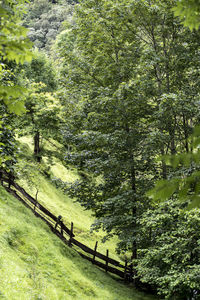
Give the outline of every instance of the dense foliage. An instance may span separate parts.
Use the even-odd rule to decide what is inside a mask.
[[[156,286],[167,297],[183,297],[183,290],[187,297],[198,297],[198,282],[192,279],[193,285],[184,287],[184,280],[180,281],[177,290],[175,286],[170,291],[169,286],[176,276],[169,272],[169,281],[157,282],[162,273],[156,272],[154,282],[146,279],[147,273],[151,279],[155,270],[145,265],[146,255],[141,255],[144,246],[143,233],[144,225],[141,221],[148,207],[152,205],[146,195],[147,190],[159,179],[166,179],[175,176],[179,178],[189,171],[188,168],[178,167],[174,170],[167,166],[165,159],[157,160],[160,155],[174,155],[178,153],[187,154],[193,152],[193,144],[189,137],[194,127],[199,121],[199,31],[191,31],[182,26],[178,18],[174,16],[173,11],[176,1],[106,1],[98,2],[90,0],[82,2],[77,8],[73,21],[57,39],[57,47],[63,62],[61,74],[63,86],[62,103],[66,108],[66,117],[68,121],[63,128],[64,141],[69,150],[65,161],[74,165],[80,170],[81,179],[68,188],[68,192],[77,199],[85,208],[94,210],[97,220],[93,227],[97,229],[102,226],[108,237],[116,233],[120,241],[118,251],[130,250],[140,279]],[[181,275],[185,272],[183,261],[174,261]],[[172,194],[170,188],[165,194],[166,198]],[[198,266],[200,258],[195,254],[195,258]],[[154,246],[154,242],[149,242],[148,249]],[[160,265],[161,272],[166,272],[165,268]],[[158,256],[163,254],[160,248]],[[165,248],[167,241],[163,239]],[[182,249],[179,255],[184,255]],[[171,228],[167,228],[170,235]],[[198,274],[194,271],[194,278]],[[193,171],[197,170],[194,164]]]
[[[57,1],[52,2],[47,0],[37,0],[27,5],[28,14],[25,15],[24,22],[24,26],[28,28],[28,36],[30,39],[38,49],[44,49],[49,52],[52,45],[55,40],[57,35],[62,29],[62,22],[67,19],[70,19],[71,11],[71,6],[65,1],[59,1],[62,3],[56,3]]]
[[[175,13],[175,15],[179,16],[183,22],[184,25],[189,27],[191,30],[195,28],[196,29],[198,29],[200,25],[200,5],[199,0],[179,0],[181,1],[177,1],[177,3],[175,7],[173,8]]]
[[[200,249],[200,217],[198,208],[186,212],[186,206],[199,202],[199,129],[193,130],[200,120],[199,99],[199,54],[199,1],[154,0],[150,1],[127,0],[31,1],[28,5],[23,2],[9,0],[0,5],[1,22],[0,51],[1,60],[0,73],[0,96],[2,100],[1,111],[1,164],[12,169],[16,161],[16,143],[14,137],[14,130],[20,135],[31,135],[33,139],[35,159],[40,165],[42,156],[48,156],[48,151],[42,148],[41,139],[54,139],[62,143],[65,151],[60,153],[67,166],[71,165],[78,169],[79,179],[71,185],[63,184],[65,190],[86,208],[92,210],[96,218],[93,229],[104,228],[106,238],[116,235],[119,241],[117,248],[118,252],[126,252],[134,268],[134,280],[136,284],[144,284],[168,299],[199,299]],[[27,30],[19,24],[22,16],[24,25],[29,28],[28,35],[34,43],[34,47],[45,50],[48,56],[38,50],[29,51],[30,43],[26,36]],[[24,110],[23,116],[15,116],[12,112],[19,113]],[[28,8],[28,14],[24,16],[23,6]],[[50,54],[57,62],[51,62]],[[162,199],[163,203],[155,202]]]
[[[55,138],[58,134],[59,130],[58,126],[59,122],[59,108],[54,94],[57,87],[56,73],[53,67],[52,63],[44,53],[40,53],[37,51],[33,51],[34,57],[30,63],[26,63],[23,67],[20,68],[20,81],[26,82],[27,92],[25,101],[26,113],[22,117],[17,119],[18,127],[17,133],[21,136],[27,134],[33,137],[34,150],[34,154],[37,161],[40,162],[44,153],[44,149],[42,149],[42,138]]]
[[[200,233],[200,212],[198,208],[187,212],[184,209],[185,204],[176,202],[173,198],[173,201],[169,201],[146,211],[140,220],[143,236],[143,242],[142,247],[139,251],[139,257],[137,263],[138,276],[145,282],[157,288],[160,295],[165,295],[167,299],[199,299],[200,283],[199,277],[200,275],[200,239],[199,241]]]
[[[13,120],[11,113],[20,114],[25,111],[24,104],[24,96],[25,90],[22,85],[18,84],[16,78],[14,71],[16,64],[24,63],[26,61],[30,61],[32,57],[30,49],[31,45],[30,41],[26,37],[27,30],[20,25],[20,18],[23,12],[23,7],[18,5],[24,3],[24,1],[18,1],[6,0],[0,2],[0,79],[0,146],[0,165],[7,168],[12,168],[14,163],[16,162],[16,149],[17,149],[11,125]]]
[[[0,67],[0,97],[8,107],[9,111],[19,113],[23,110],[23,104],[22,99],[20,96],[23,91],[22,87],[15,85],[13,81],[9,79],[12,75],[12,68],[8,65],[10,61],[11,62],[20,63],[24,63],[24,61],[30,61],[32,57],[30,50],[31,43],[26,36],[27,30],[20,25],[20,17],[23,11],[18,4],[22,4],[25,2],[22,0],[17,2],[10,0],[0,1],[0,18],[1,16],[0,29],[1,33],[0,38],[0,58],[1,62]]]

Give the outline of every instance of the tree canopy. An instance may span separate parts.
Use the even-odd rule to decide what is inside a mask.
[[[72,23],[69,23],[57,39],[57,46],[62,64],[61,74],[63,90],[61,96],[62,104],[66,107],[65,112],[67,123],[62,126],[64,143],[70,147],[66,157],[66,163],[75,165],[78,169],[81,179],[65,189],[74,197],[87,209],[92,209],[96,217],[95,229],[103,228],[107,233],[107,238],[115,234],[119,237],[118,251],[131,251],[134,264],[143,281],[148,283],[152,281],[153,267],[157,268],[156,260],[150,271],[145,261],[151,257],[141,254],[151,250],[155,242],[149,237],[144,239],[143,224],[141,222],[148,208],[154,210],[154,203],[147,196],[147,191],[159,180],[166,180],[165,198],[169,198],[175,192],[168,183],[169,177],[179,182],[190,171],[182,165],[173,170],[167,163],[165,157],[177,155],[190,155],[194,149],[193,142],[189,137],[199,120],[199,31],[191,31],[182,25],[179,19],[172,13],[177,1],[100,1],[88,0],[82,2],[77,6]],[[169,298],[175,295],[182,297],[181,291],[191,291],[191,283],[185,284],[184,278],[178,285],[178,290],[174,287],[171,294],[167,281],[163,278],[163,283],[155,285]],[[171,228],[167,228],[167,234],[172,233],[177,225],[170,214]],[[178,269],[180,273],[199,260],[195,254],[197,261],[188,260],[182,269]],[[193,199],[187,195],[186,203]],[[199,166],[193,165],[193,171],[197,170]],[[173,276],[168,280],[174,285]],[[157,230],[154,234],[159,238],[160,234]],[[157,273],[155,277],[157,281],[161,274]],[[147,218],[147,228],[151,221]],[[189,245],[184,245],[189,252]],[[166,269],[163,264],[161,271]],[[195,287],[199,288],[196,280]],[[159,198],[158,188],[156,192]],[[144,277],[149,273],[149,277]]]
[[[23,102],[20,96],[23,91],[23,88],[15,84],[9,80],[9,67],[7,66],[8,62],[23,63],[32,59],[31,48],[31,44],[27,37],[27,30],[21,26],[20,22],[20,18],[23,12],[22,4],[25,2],[22,0],[17,2],[10,0],[0,1],[0,15],[1,19],[0,24],[0,29],[1,33],[0,38],[0,57],[1,61],[0,68],[0,97],[8,107],[11,112],[20,113],[23,109]]]

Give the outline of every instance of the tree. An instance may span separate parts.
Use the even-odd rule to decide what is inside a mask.
[[[157,182],[154,189],[150,190],[148,194],[154,199],[164,200],[169,199],[175,192],[181,200],[190,199],[190,204],[192,201],[192,206],[199,206],[199,190],[198,186],[199,178],[199,146],[200,142],[199,138],[200,134],[199,123],[199,113],[197,113],[196,122],[198,125],[191,136],[188,135],[192,133],[192,130],[184,129],[186,140],[186,147],[187,153],[179,153],[175,155],[167,156],[163,157],[161,161],[166,161],[167,164],[177,170],[174,174],[167,179]],[[176,7],[174,7],[175,15],[179,16],[183,21],[184,26],[188,27],[192,30],[193,29],[198,29],[200,24],[199,14],[200,10],[200,6],[199,1],[194,0],[188,1],[182,0],[178,2]],[[199,82],[197,79],[194,64],[192,72],[190,70],[190,75],[193,74],[193,82],[192,86],[197,88],[193,89],[193,87],[187,94],[187,96],[191,102],[191,95],[195,95],[198,100],[199,94],[199,90],[198,86]],[[191,145],[191,149],[189,152],[188,144],[188,140],[190,140]],[[198,112],[198,102],[196,102],[196,109]],[[185,121],[184,112],[183,113],[183,120],[185,126]],[[191,33],[189,38],[193,39],[193,34]]]
[[[25,2],[21,0],[19,1],[6,0],[0,2],[0,62],[1,60],[0,69],[0,97],[1,101],[0,106],[0,141],[1,145],[0,152],[0,165],[5,168],[11,170],[13,169],[13,165],[16,161],[16,143],[11,125],[11,121],[13,117],[10,113],[20,114],[25,111],[24,104],[24,96],[25,90],[22,85],[18,85],[16,82],[16,78],[14,69],[16,64],[22,64],[26,61],[31,61],[32,57],[30,49],[32,45],[27,38],[27,32],[25,28],[20,25],[20,18],[24,12],[21,5]]]
[[[20,77],[21,75],[21,81],[28,79],[30,83],[40,83],[40,82],[44,84],[42,91],[47,92],[53,92],[56,90],[57,86],[57,76],[55,68],[51,59],[43,52],[39,51],[36,48],[33,52],[33,57],[31,62],[29,63],[25,63],[22,68],[21,65],[18,71]]]
[[[99,220],[95,227],[102,226],[109,234],[112,230],[121,237],[123,248],[131,247],[134,259],[137,255],[136,236],[136,215],[140,215],[143,205],[144,191],[149,182],[142,178],[140,174],[145,167],[149,169],[148,162],[151,156],[147,154],[148,150],[145,144],[145,138],[148,126],[144,121],[151,108],[147,101],[146,95],[132,78],[137,77],[138,71],[136,64],[140,58],[139,50],[142,45],[131,30],[126,36],[127,29],[123,20],[117,19],[118,9],[111,7],[105,0],[101,4],[94,1],[88,1],[78,10],[74,28],[61,35],[59,46],[68,65],[64,68],[68,89],[70,85],[70,93],[76,92],[77,97],[81,94],[80,98],[76,100],[81,108],[78,113],[74,113],[73,118],[82,126],[78,129],[75,125],[72,132],[68,124],[64,130],[64,137],[67,143],[73,146],[74,151],[68,155],[69,161],[75,163],[81,171],[92,172],[92,176],[72,187],[71,192],[76,194],[83,205],[88,208],[92,208]],[[62,38],[68,46],[63,43]]]
[[[0,57],[1,61],[0,70],[0,97],[8,107],[9,111],[19,113],[23,110],[23,100],[20,96],[24,91],[22,87],[14,85],[9,81],[7,85],[5,80],[9,71],[7,67],[7,62],[23,63],[26,61],[31,61],[32,55],[30,50],[31,44],[27,38],[27,30],[20,25],[20,18],[23,12],[22,8],[18,5],[25,2],[21,0],[17,2],[10,0],[6,0],[0,3],[0,17],[1,15],[0,28],[1,33],[0,40]]]
[[[37,161],[40,162],[43,154],[44,154],[41,148],[41,139],[45,137],[47,138],[54,137],[58,135],[59,127],[58,129],[59,119],[59,107],[57,106],[57,102],[53,93],[57,87],[56,72],[54,72],[52,64],[45,54],[40,53],[36,50],[34,53],[34,57],[30,64],[26,64],[20,69],[21,77],[20,81],[26,81],[27,85],[28,92],[26,96],[25,104],[26,108],[26,113],[18,121],[20,131],[19,133],[20,135],[29,134],[33,137],[34,145],[34,154]]]
[[[166,299],[199,299],[200,292],[199,271],[199,263],[200,259],[199,252],[199,231],[200,211],[196,209],[186,212],[185,209],[187,203],[180,203],[174,199],[161,204],[162,205],[155,204],[153,208],[146,211],[140,220],[142,225],[143,241],[142,246],[138,252],[137,268],[138,274],[143,282],[147,283],[156,288],[159,294]]]
[[[184,26],[188,26],[191,30],[200,28],[199,27],[200,21],[200,5],[199,0],[180,0],[179,2],[178,0],[176,7],[174,7],[174,11],[175,15],[180,17],[183,22]]]
[[[24,18],[24,26],[28,27],[28,35],[30,39],[38,49],[44,50],[50,53],[50,49],[52,45],[55,40],[57,35],[62,29],[62,24],[65,19],[70,19],[71,15],[71,6],[67,3],[64,2],[60,3],[56,3],[52,1],[44,0],[36,0],[31,3],[27,4],[27,8],[28,12]],[[55,1],[58,2],[60,1]]]
[[[133,263],[135,267],[134,278],[151,284],[151,273],[148,279],[148,265],[145,269],[145,260],[150,265],[150,255],[153,245],[146,234],[144,239],[144,225],[141,221],[145,215],[145,211],[154,207],[153,201],[147,197],[146,193],[155,183],[159,179],[182,175],[182,171],[179,167],[174,171],[166,162],[163,155],[188,154],[192,152],[193,144],[189,136],[199,119],[199,78],[198,74],[199,64],[198,54],[199,50],[199,31],[191,32],[181,24],[178,18],[174,16],[172,9],[176,3],[175,1],[102,1],[84,0],[77,7],[73,22],[66,27],[66,31],[62,32],[57,40],[57,46],[63,66],[61,76],[63,88],[60,98],[65,110],[66,123],[62,129],[64,142],[66,146],[66,162],[74,165],[78,168],[81,180],[66,188],[70,195],[74,197],[87,209],[92,209],[96,217],[93,228],[98,230],[101,226],[106,232],[106,239],[115,234],[119,237],[118,251],[131,250]],[[167,269],[169,280],[159,281],[159,276],[164,277],[165,265],[157,266],[158,260],[168,245],[168,239],[162,235],[164,246],[160,247],[159,233],[157,233],[157,261],[152,267],[159,270],[152,281],[153,285],[164,294],[177,295],[182,297],[181,287],[189,298],[194,281],[197,289],[195,268],[190,284],[186,285],[180,282],[172,287],[171,294],[165,291],[173,284],[175,276],[170,277],[170,264],[174,263],[176,270],[173,274],[184,273],[184,266],[172,256]],[[177,236],[184,226],[180,217]],[[175,219],[171,218],[172,226],[176,226]],[[146,219],[146,230],[151,219]],[[194,261],[198,262],[198,256],[195,252]],[[185,255],[182,247],[180,257]],[[165,234],[170,235],[170,227]],[[172,191],[168,185],[168,194]],[[141,257],[141,249],[145,249]],[[162,154],[162,160],[157,160]],[[196,228],[192,223],[191,228]]]
[[[14,135],[12,125],[14,118],[12,115],[8,114],[6,107],[6,106],[1,104],[0,109],[1,116],[0,121],[0,127],[1,125],[0,132],[0,167],[10,171],[13,171],[15,165],[17,160],[17,154],[18,150],[16,141]]]
[[[175,153],[181,149],[187,153],[190,147],[188,137],[192,124],[198,116],[196,109],[198,105],[198,82],[195,78],[198,71],[198,63],[195,54],[198,50],[198,44],[199,34],[195,32],[191,35],[173,15],[172,8],[175,2],[157,1],[146,2],[130,1],[104,1],[100,3],[90,0],[81,3],[77,8],[74,24],[70,25],[60,36],[58,47],[64,63],[63,74],[63,83],[67,86],[66,97],[66,107],[73,111],[77,109],[63,131],[66,144],[72,145],[72,152],[68,154],[68,159],[82,170],[91,174],[85,181],[78,183],[73,187],[72,194],[77,196],[83,205],[94,210],[97,218],[97,227],[101,225],[108,233],[115,232],[122,240],[121,246],[128,248],[139,240],[137,220],[148,203],[145,193],[157,178],[166,178],[170,171],[167,167],[164,160],[160,163],[155,161],[155,157],[162,154]]]

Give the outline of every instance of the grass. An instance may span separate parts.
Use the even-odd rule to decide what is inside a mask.
[[[127,285],[94,266],[89,262],[81,258],[75,251],[64,244],[52,233],[47,225],[41,220],[35,217],[32,212],[16,199],[5,191],[4,188],[0,187],[0,299],[18,300],[77,300],[92,300],[96,299],[103,300],[149,300],[155,298],[136,291],[133,287]],[[19,181],[25,189],[35,196],[36,186],[38,190],[38,200],[46,206],[50,211],[56,215],[62,214],[65,224],[69,226],[71,221],[74,221],[76,238],[90,247],[94,247],[95,241],[100,241],[103,236],[103,232],[90,234],[90,227],[94,219],[89,211],[85,211],[82,207],[60,191],[46,178],[37,171],[37,167],[32,160],[32,147],[29,137],[20,139],[22,149],[25,154],[22,155],[26,161],[33,176],[34,185],[30,185],[27,177]],[[51,170],[54,175],[68,181],[72,181],[76,179],[77,175],[76,171],[70,170],[63,167],[61,163],[57,160]],[[98,251],[105,253],[108,248],[113,258],[119,259],[115,252],[116,240],[112,240],[99,246]]]
[[[114,280],[113,278],[97,268],[87,261],[83,259],[72,249],[65,245],[54,235],[43,221],[35,217],[31,211],[0,187],[0,299],[18,300],[42,300],[46,299],[51,300],[64,300],[77,299],[81,300],[88,299],[100,299],[119,300],[132,299],[139,300],[152,299],[144,294],[139,293],[132,288]]]
[[[62,215],[65,224],[69,227],[72,221],[74,224],[74,232],[78,240],[83,243],[92,248],[95,246],[95,242],[98,241],[98,249],[101,253],[106,254],[106,250],[109,249],[110,256],[118,260],[124,259],[118,256],[115,251],[117,240],[118,239],[114,238],[112,240],[105,243],[100,243],[105,234],[103,231],[95,232],[91,233],[90,227],[94,221],[94,217],[92,215],[90,211],[86,211],[79,203],[70,198],[66,195],[64,195],[62,191],[58,189],[46,178],[36,171],[34,171],[35,180],[33,180],[35,184],[34,186],[30,185],[27,180],[21,180],[21,185],[34,197],[36,193],[36,186],[39,192],[38,195],[38,201],[46,207],[55,215]],[[63,166],[59,160],[54,160],[54,163],[51,168],[52,175],[65,181],[72,182],[78,178],[76,170],[67,169]],[[30,138],[24,137],[20,139],[23,146],[26,150],[26,160],[32,156],[32,144]]]

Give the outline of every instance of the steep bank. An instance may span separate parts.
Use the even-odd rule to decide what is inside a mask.
[[[98,269],[88,262],[84,260],[72,249],[63,244],[56,236],[54,236],[46,224],[36,217],[16,199],[9,194],[1,187],[0,190],[0,299],[7,299],[11,300],[24,299],[50,299],[54,300],[59,299],[133,299],[152,299],[140,293],[122,283],[115,280],[109,275]]]

